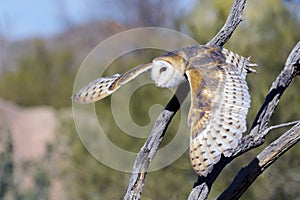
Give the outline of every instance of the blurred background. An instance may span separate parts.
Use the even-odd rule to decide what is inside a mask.
[[[46,0],[42,1],[28,0],[2,1],[0,8],[0,199],[121,199],[129,180],[130,174],[117,171],[102,164],[89,154],[82,144],[76,132],[72,116],[70,95],[72,95],[73,83],[80,64],[89,52],[100,42],[117,33],[136,27],[165,27],[185,33],[203,45],[215,35],[225,22],[233,1],[213,0],[176,0],[170,1],[148,0],[75,0]],[[247,2],[244,14],[245,19],[239,26],[225,47],[244,56],[251,56],[252,61],[259,65],[258,73],[248,75],[248,81],[253,102],[247,119],[249,128],[270,86],[280,72],[289,53],[293,47],[300,39],[300,0],[253,0]],[[260,176],[241,199],[300,199],[300,147],[296,145]],[[158,171],[148,173],[141,199],[186,199],[197,177],[190,165],[188,152],[171,165]],[[133,95],[130,106],[132,117],[137,124],[145,125],[149,122],[148,109],[154,104],[166,105],[172,94],[148,85],[140,89]],[[146,140],[129,137],[116,126],[110,110],[110,97],[96,104],[97,113],[107,116],[102,122],[106,124],[108,137],[122,148],[137,152]],[[300,81],[297,77],[284,94],[270,124],[277,124],[300,119]],[[272,132],[268,137],[265,145],[238,158],[227,167],[216,181],[210,196],[213,199],[228,186],[237,171],[255,157],[260,150],[286,130],[281,129]],[[133,64],[149,60],[163,52],[146,50],[139,52],[134,52],[124,59],[117,60],[113,65],[131,68]],[[175,118],[168,131],[163,145],[172,139],[177,127]]]

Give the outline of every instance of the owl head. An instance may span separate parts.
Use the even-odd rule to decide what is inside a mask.
[[[172,56],[168,55],[169,56],[163,56],[155,58],[152,62],[151,78],[155,83],[156,86],[166,88],[172,88],[177,86],[186,80],[184,73],[185,73],[184,66],[183,58],[176,54]]]

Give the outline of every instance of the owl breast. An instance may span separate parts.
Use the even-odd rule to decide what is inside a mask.
[[[166,88],[171,88],[176,87],[181,83],[185,81],[186,79],[183,73],[182,73],[174,66],[170,63],[168,61],[156,59],[157,60],[153,60],[152,64],[151,77],[154,82],[155,82],[156,86]]]

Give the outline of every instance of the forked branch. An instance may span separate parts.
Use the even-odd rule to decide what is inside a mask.
[[[282,155],[288,150],[296,144],[300,139],[300,123],[297,124],[274,141],[252,160],[246,167],[241,169],[236,176],[231,184],[220,196],[217,200],[226,200],[239,199],[241,196],[256,179],[260,174],[264,172],[264,170],[272,164]]]

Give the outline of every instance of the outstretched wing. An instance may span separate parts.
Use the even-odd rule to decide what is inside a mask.
[[[102,77],[91,82],[89,84],[82,88],[76,93],[72,96],[72,100],[77,103],[80,103],[85,104],[94,102],[102,99],[111,94],[121,87],[124,84],[135,78],[141,74],[147,71],[152,68],[152,63],[145,63],[147,64],[140,65],[133,69],[122,75],[118,74],[115,74],[111,76],[106,77]]]
[[[231,150],[237,147],[238,143],[242,136],[242,134],[246,129],[246,117],[250,103],[250,97],[245,79],[247,73],[254,70],[247,67],[256,65],[249,64],[248,60],[240,56],[237,62],[227,58],[231,52],[225,50],[225,59],[210,63],[204,67],[197,67],[192,68],[186,72],[188,77],[191,89],[191,106],[189,116],[189,123],[191,127],[190,156],[194,170],[200,175],[205,176],[212,171],[213,167],[220,159],[222,154],[227,157],[231,155]]]

